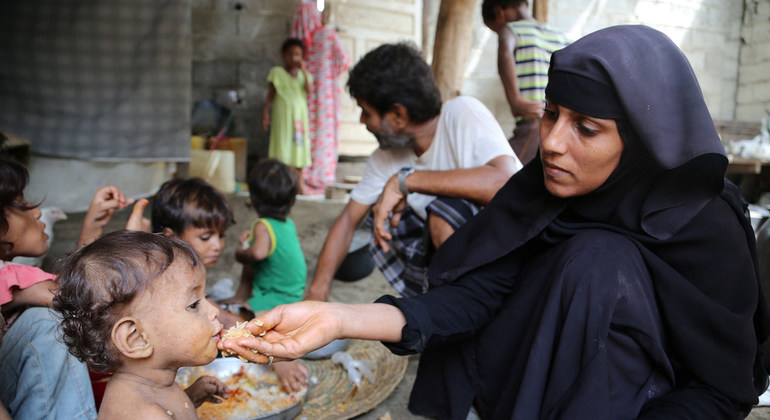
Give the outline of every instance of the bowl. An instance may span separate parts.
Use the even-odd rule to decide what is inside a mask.
[[[264,365],[244,362],[234,357],[218,358],[209,364],[204,366],[192,367],[186,367],[179,369],[176,377],[176,381],[179,385],[184,387],[188,386],[198,378],[203,375],[210,375],[215,376],[224,382],[231,376],[236,373],[242,368],[251,375],[258,377],[267,374],[271,372],[271,368]],[[295,418],[302,410],[304,398],[307,392],[307,388],[303,390],[293,394],[297,397],[297,401],[286,407],[269,413],[254,415],[250,417],[236,416],[231,419],[258,420],[290,420]],[[262,388],[261,383],[259,388]]]
[[[338,268],[334,276],[335,279],[347,282],[357,281],[369,275],[374,270],[374,261],[368,249],[372,234],[371,230],[367,229],[357,229],[354,234],[348,253]]]
[[[337,339],[326,345],[318,349],[308,353],[302,358],[307,359],[312,359],[310,360],[329,358],[333,354],[338,351],[344,351],[349,345],[350,339]]]

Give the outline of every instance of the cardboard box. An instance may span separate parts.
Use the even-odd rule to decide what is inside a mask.
[[[234,193],[236,188],[235,175],[235,153],[229,150],[200,150],[192,149],[189,173],[190,177],[200,177],[208,182],[216,188],[225,193]]]
[[[237,137],[222,137],[216,144],[215,149],[220,150],[229,150],[234,152],[235,156],[235,179],[239,181],[246,181],[248,176],[247,169],[248,144],[245,138]],[[205,148],[210,149],[214,139],[214,137],[209,137]]]

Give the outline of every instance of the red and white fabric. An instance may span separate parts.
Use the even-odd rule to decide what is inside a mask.
[[[305,194],[324,194],[326,185],[335,182],[338,156],[340,102],[341,92],[339,81],[339,76],[348,69],[350,59],[341,42],[335,30],[329,26],[322,26],[314,32],[309,50],[308,69],[313,77],[313,87],[308,96],[308,105],[310,117],[311,165],[305,172]]]

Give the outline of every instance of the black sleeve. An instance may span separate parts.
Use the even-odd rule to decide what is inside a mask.
[[[411,354],[421,352],[424,348],[462,339],[472,335],[494,317],[500,306],[504,297],[512,290],[518,269],[518,259],[510,255],[469,272],[454,282],[437,287],[422,295],[410,298],[397,298],[387,295],[381,297],[375,302],[388,304],[398,307],[404,314],[407,322],[402,331],[402,341],[395,343],[384,343],[394,354]]]

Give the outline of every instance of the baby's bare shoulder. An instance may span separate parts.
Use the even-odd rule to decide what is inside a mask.
[[[180,416],[170,410],[165,409],[157,403],[144,402],[138,405],[118,404],[114,404],[108,407],[101,407],[99,413],[98,420],[115,420],[138,419],[148,419],[152,420],[159,419],[165,420],[170,419],[188,418],[193,419],[197,417]]]
[[[139,386],[134,382],[125,382],[118,380],[113,384],[111,380],[101,405],[98,418],[102,420],[123,419],[197,419],[194,407],[182,389],[175,384],[169,387],[159,387]]]

